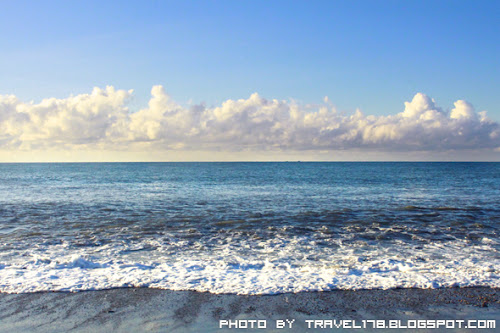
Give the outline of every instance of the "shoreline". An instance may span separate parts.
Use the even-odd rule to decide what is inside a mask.
[[[397,289],[337,290],[318,292],[289,293],[273,295],[245,295],[204,293],[192,291],[178,291],[143,288],[122,288],[103,290],[74,292],[47,292],[12,294],[0,293],[0,332],[64,332],[68,331],[83,332],[135,332],[139,331],[158,332],[199,332],[238,331],[242,329],[219,329],[219,320],[267,320],[267,330],[259,329],[254,331],[273,331],[276,320],[295,319],[292,331],[331,331],[331,329],[308,329],[305,320],[323,319],[328,320],[371,320],[375,319],[394,320],[435,319],[500,319],[500,288],[478,287],[460,288],[420,289]]]

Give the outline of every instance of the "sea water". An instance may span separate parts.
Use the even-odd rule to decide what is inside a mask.
[[[127,287],[142,287],[244,294],[263,294],[340,289],[434,288],[456,286],[485,286],[500,287],[500,163],[345,163],[100,163],[0,164],[0,291],[14,293],[44,291],[75,291]]]

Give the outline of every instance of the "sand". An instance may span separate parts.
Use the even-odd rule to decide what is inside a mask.
[[[219,329],[220,320],[265,320],[267,329],[248,329],[244,331],[286,331],[290,332],[317,331],[327,332],[333,329],[308,329],[308,320],[353,320],[384,319],[388,320],[437,319],[500,319],[500,289],[482,288],[414,289],[338,291],[256,296],[222,295],[185,291],[175,291],[140,288],[128,288],[72,293],[55,292],[22,294],[0,294],[0,332],[200,332],[241,332],[242,329]],[[276,320],[295,319],[292,329],[276,329]],[[377,332],[386,331],[378,328]],[[428,330],[436,332],[445,330]]]

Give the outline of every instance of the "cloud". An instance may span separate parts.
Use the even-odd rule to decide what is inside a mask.
[[[471,104],[459,99],[450,111],[446,111],[436,105],[434,100],[422,93],[417,93],[410,102],[406,102],[402,112],[383,116],[365,115],[359,110],[352,114],[338,112],[327,97],[319,105],[301,105],[294,102],[265,99],[256,93],[246,99],[228,100],[216,107],[207,107],[202,104],[184,107],[175,102],[165,91],[162,86],[153,86],[148,106],[133,113],[127,106],[133,91],[118,90],[109,86],[104,89],[94,88],[91,94],[83,94],[62,99],[48,98],[38,103],[24,102],[12,95],[0,96],[0,150],[14,149],[23,151],[46,149],[94,149],[111,150],[148,149],[156,151],[177,150],[220,151],[318,151],[333,150],[432,151],[488,149],[499,151],[500,143],[500,125],[487,117],[486,112],[476,112]]]
[[[112,143],[116,140],[122,140],[123,130],[128,126],[129,118],[126,102],[131,95],[132,91],[115,90],[112,86],[105,89],[94,88],[91,94],[84,94],[62,99],[49,98],[43,100],[38,104],[22,102],[14,96],[0,96],[0,147],[5,148],[31,149],[53,147],[69,148],[74,146],[103,143],[108,144]]]

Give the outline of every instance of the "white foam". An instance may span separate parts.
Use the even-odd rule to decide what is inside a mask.
[[[172,248],[160,248],[142,255],[137,252],[121,255],[123,248],[106,245],[98,249],[84,251],[72,249],[62,245],[35,248],[31,254],[26,253],[9,262],[0,262],[0,291],[10,293],[49,291],[72,291],[93,290],[123,287],[144,287],[177,290],[191,290],[216,293],[263,294],[341,289],[431,288],[459,286],[481,286],[500,287],[500,260],[494,248],[489,244],[472,246],[464,241],[448,242],[445,247],[441,244],[428,244],[419,249],[401,243],[397,246],[383,248],[360,242],[350,246],[322,247],[306,242],[306,238],[295,237],[287,240],[277,239],[236,244],[228,242],[213,251],[194,252],[193,247],[180,241],[186,249],[172,254]]]

